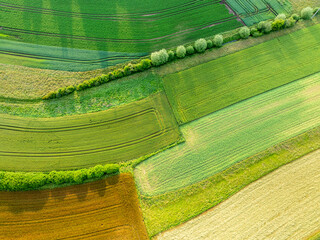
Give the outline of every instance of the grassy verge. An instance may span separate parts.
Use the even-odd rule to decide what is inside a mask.
[[[178,225],[198,215],[225,200],[252,182],[258,179],[280,167],[293,161],[311,152],[320,148],[320,126],[309,131],[276,145],[237,164],[228,169],[213,176],[203,181],[178,191],[150,198],[144,197],[140,195],[140,200],[146,226],[150,237],[154,236],[163,231]]]
[[[91,112],[95,112],[109,109],[118,106],[136,101],[147,97],[155,93],[163,90],[162,82],[160,77],[149,72],[145,72],[133,76],[120,79],[96,88],[87,89],[86,91],[77,92],[59,99],[54,99],[49,101],[33,100],[33,101],[10,99],[5,98],[2,102],[0,97],[0,113],[26,117],[56,117],[68,115],[82,114]]]

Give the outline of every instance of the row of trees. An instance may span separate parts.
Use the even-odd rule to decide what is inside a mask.
[[[37,189],[46,185],[51,184],[60,185],[69,183],[70,184],[80,184],[87,180],[94,179],[98,179],[104,176],[118,174],[119,172],[119,164],[109,164],[104,166],[100,165],[90,168],[71,171],[52,171],[48,173],[35,173],[13,172],[0,172],[0,190],[15,191]]]
[[[149,59],[142,59],[139,63],[135,64],[130,63],[126,65],[122,68],[119,68],[107,74],[102,75],[83,82],[76,86],[70,86],[63,88],[58,89],[57,91],[53,91],[41,98],[45,100],[57,98],[68,95],[77,90],[78,91],[84,90],[90,88],[97,86],[99,86],[110,81],[121,78],[125,76],[128,76],[134,73],[145,71],[151,67],[151,60]]]
[[[167,52],[166,48],[156,52],[151,53],[151,59],[152,65],[157,66],[163,65],[164,64],[175,59],[181,59],[188,55],[191,55],[195,53],[201,53],[205,52],[206,49],[209,49],[215,47],[220,47],[224,44],[223,43],[224,40],[222,35],[216,35],[213,39],[209,39],[207,40],[203,38],[201,38],[195,41],[194,44],[185,46],[183,45],[178,46],[175,50],[171,50]]]
[[[159,66],[176,59],[181,59],[188,55],[191,55],[195,53],[201,53],[208,49],[215,47],[221,47],[225,41],[222,35],[217,35],[210,39],[200,38],[192,44],[186,46],[182,45],[173,50],[168,50],[164,49],[152,53],[150,59],[144,59],[136,64],[129,63],[122,68],[120,68],[101,76],[87,80],[76,86],[69,86],[49,93],[42,98],[43,100],[57,98],[70,94],[75,91],[80,91],[89,88],[101,85],[101,84],[133,74],[133,73],[145,71],[153,66]],[[280,14],[272,21],[262,21],[254,27],[249,28],[245,26],[240,29],[237,34],[234,35],[225,40],[227,42],[234,40],[249,38],[249,36],[258,37],[268,33],[282,29],[292,27],[301,18],[306,20],[310,19],[319,8],[312,9],[311,7],[307,7],[301,10],[301,16],[294,14],[288,17],[284,14]]]

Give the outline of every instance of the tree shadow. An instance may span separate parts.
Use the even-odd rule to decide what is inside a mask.
[[[50,195],[50,191],[48,190],[38,190],[34,191],[13,192],[9,192],[1,193],[0,196],[0,200],[2,203],[1,199],[5,199],[5,203],[8,207],[9,211],[15,214],[17,214],[25,212],[35,212],[39,211],[43,209],[48,200]]]

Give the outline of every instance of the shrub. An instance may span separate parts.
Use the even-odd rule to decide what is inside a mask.
[[[219,34],[217,35],[215,35],[213,41],[214,46],[217,47],[221,47],[223,44],[223,36]]]
[[[132,74],[132,65],[130,64],[129,66],[129,64],[125,66],[123,70],[125,75],[127,76],[131,74]]]
[[[257,28],[260,32],[264,33],[268,33],[271,32],[272,28],[271,22],[264,21],[260,21],[262,22],[259,22]]]
[[[186,48],[182,45],[180,46],[178,46],[176,50],[176,54],[178,58],[184,58],[186,54]]]
[[[274,20],[272,23],[272,29],[275,31],[279,30],[285,27],[285,20],[281,19],[276,19],[278,20]]]
[[[135,70],[136,72],[140,72],[144,71],[143,65],[140,63],[139,63],[135,65]]]
[[[192,47],[191,45],[187,47],[186,50],[187,54],[190,55],[194,54],[195,51],[193,45]]]
[[[320,9],[320,7],[316,7],[317,8],[314,8],[313,13],[314,15],[317,11],[318,13],[319,15]],[[319,12],[318,12],[318,11],[319,11]]]
[[[253,36],[254,33],[258,32],[258,29],[254,27],[253,26],[250,30],[250,34]]]
[[[252,37],[256,37],[254,38],[262,36],[264,34],[258,31],[255,32],[252,34]]]
[[[144,59],[140,61],[140,63],[142,66],[144,70],[151,68],[152,64],[150,59]]]
[[[124,76],[124,71],[122,69],[118,69],[114,71],[113,72],[113,73],[116,79],[120,78]]]
[[[207,40],[207,48],[209,49],[213,47],[213,42],[211,40]]]
[[[168,61],[173,61],[175,58],[175,52],[172,50],[171,49],[168,53],[169,56]]]
[[[152,53],[151,56],[151,60],[153,65],[158,66],[159,66],[167,62],[169,58],[169,56],[166,50],[164,49],[161,50],[157,52]]]
[[[75,91],[76,90],[74,86],[68,86],[66,89],[66,93],[69,94]]]
[[[301,18],[307,20],[311,19],[311,18],[313,15],[313,9],[311,7],[307,7],[301,10]]]
[[[250,29],[248,27],[244,26],[245,27],[240,28],[239,33],[240,37],[243,39],[247,39],[250,35]]]
[[[297,21],[301,18],[300,17],[298,14],[292,14],[291,18],[292,16],[292,20],[293,18],[296,22]]]
[[[286,20],[286,15],[282,13],[283,14],[278,14],[275,19],[276,20],[281,20],[279,19],[283,20]]]
[[[289,28],[294,26],[295,22],[295,21],[291,16],[290,18],[285,20],[285,24],[284,24],[286,28]]]
[[[207,48],[207,43],[205,39],[201,38],[201,39],[196,40],[195,45],[194,45],[197,52],[201,53],[205,51]]]

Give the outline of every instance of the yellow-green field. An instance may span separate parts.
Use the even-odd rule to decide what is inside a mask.
[[[105,111],[95,113],[58,118],[21,118],[8,115],[1,115],[0,126],[0,170],[39,171],[63,170],[90,167],[98,164],[115,163],[131,160],[159,150],[174,142],[178,141],[180,134],[166,98],[164,94],[159,93],[145,99]]]
[[[275,239],[279,240],[292,239],[303,239],[316,231],[320,230],[319,226],[320,218],[320,152],[319,150],[283,167],[253,183],[221,204],[186,223],[167,232],[161,234],[155,239],[162,240],[184,240],[191,239],[195,240],[214,239],[218,240],[233,239]]]

